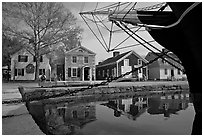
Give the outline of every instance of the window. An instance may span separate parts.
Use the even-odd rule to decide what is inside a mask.
[[[107,76],[109,76],[109,69],[107,69]]]
[[[164,69],[164,74],[167,75],[168,73],[167,69]]]
[[[179,69],[177,69],[177,74],[180,75],[181,75],[181,73]]]
[[[72,77],[77,77],[77,68],[72,68]]]
[[[43,56],[40,56],[40,62],[43,62]]]
[[[78,117],[77,112],[75,109],[72,113],[73,114],[73,118],[77,118]]]
[[[68,70],[68,77],[71,77],[71,68],[66,69]]]
[[[83,50],[79,49],[78,52],[83,52]]]
[[[102,75],[104,78],[105,74],[105,70],[102,71]]]
[[[33,56],[33,62],[36,62],[36,58],[37,57]]]
[[[85,111],[85,117],[86,119],[89,115],[89,111]]]
[[[24,55],[19,55],[18,58],[18,62],[27,62],[28,60],[28,56]]]
[[[77,63],[77,57],[76,56],[72,56],[72,63]]]
[[[124,66],[129,66],[129,59],[124,59]]]
[[[138,59],[138,65],[142,65],[142,60],[140,59]]]
[[[45,69],[39,69],[39,75],[42,75],[44,73],[45,75]]]
[[[18,69],[18,76],[24,76],[24,69]]]
[[[100,69],[98,72],[98,76],[100,76]]]
[[[88,63],[88,57],[84,57],[84,63]]]
[[[43,56],[40,56],[40,62],[43,62]],[[36,58],[37,57],[33,56],[33,62],[36,62]]]

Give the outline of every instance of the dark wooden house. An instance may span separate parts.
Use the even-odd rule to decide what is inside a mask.
[[[111,57],[102,62],[101,62],[97,65],[96,66],[96,79],[99,80],[104,80],[108,78],[109,77],[116,77],[121,75],[134,69],[134,68],[138,68],[140,66],[145,63],[147,63],[147,60],[146,60],[139,55],[134,51],[133,50],[121,54],[118,52],[113,52],[113,57]],[[147,67],[145,67],[140,69],[135,72],[125,76],[125,78],[129,78],[144,79],[148,79],[147,71]]]

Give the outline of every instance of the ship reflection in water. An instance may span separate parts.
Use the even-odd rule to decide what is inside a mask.
[[[145,97],[139,97],[133,96],[130,98],[120,98],[112,100],[103,101],[99,101],[89,102],[83,101],[56,103],[49,103],[37,102],[27,104],[29,111],[33,118],[40,128],[45,134],[76,134],[83,135],[81,134],[92,135],[106,135],[104,134],[113,135],[127,135],[146,134],[150,135],[157,134],[162,134],[166,135],[173,134],[191,134],[192,127],[194,115],[195,115],[193,105],[190,100],[189,93],[183,93],[181,94],[167,95],[163,96]]]

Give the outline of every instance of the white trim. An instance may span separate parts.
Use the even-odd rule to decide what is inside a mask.
[[[92,51],[88,49],[83,46],[79,46],[79,47],[74,48],[66,52],[67,53],[73,52],[73,51],[78,49],[81,48],[88,51],[89,52],[93,55],[95,55],[97,54]]]
[[[123,62],[124,60],[124,65],[122,66],[126,66],[125,63],[127,60],[127,66],[129,66],[129,59],[124,59]]]
[[[76,64],[77,62],[77,56],[71,56],[71,60],[72,64]],[[76,62],[73,62],[73,57],[76,57]]]
[[[78,68],[76,67],[71,67],[71,77],[77,77],[77,72]],[[76,69],[76,76],[73,76],[73,69]]]
[[[132,54],[132,53],[140,59],[142,59],[145,63],[149,62],[147,60],[143,58],[138,54],[134,51],[133,50],[121,58],[117,61],[116,62],[118,63],[127,57]]]
[[[100,65],[96,65],[96,69],[97,68],[103,67],[108,65],[117,64],[117,62],[114,62],[110,63],[102,65],[98,64]]]
[[[116,61],[116,75],[118,78],[118,72],[119,74],[118,70],[119,72],[118,67],[118,63]]]

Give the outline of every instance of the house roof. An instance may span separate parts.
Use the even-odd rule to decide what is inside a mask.
[[[22,48],[18,50],[14,53],[11,55],[11,57],[17,55],[15,54],[19,54],[20,52],[24,52],[22,53],[26,52],[30,54],[32,54],[30,53],[34,54],[34,51],[32,50],[30,51],[24,47],[22,47]],[[40,54],[46,55],[45,54],[50,52],[49,49],[50,48],[46,48],[42,50],[40,50]]]
[[[147,60],[143,58],[134,51],[133,50],[120,54],[119,55],[115,57],[111,57],[102,62],[98,65],[96,66],[99,67],[110,64],[114,63],[119,62],[124,59],[128,56],[132,54],[133,54],[144,61],[145,62],[147,63],[148,61]]]
[[[155,53],[157,54],[156,56],[153,52],[149,52],[146,56],[145,59],[149,61],[154,59],[163,54],[164,53]],[[164,55],[163,58],[165,58],[170,59],[169,56],[179,61],[180,61],[178,57],[173,53],[168,53],[168,57],[167,55]],[[158,55],[158,56],[157,57],[157,55]]]
[[[111,57],[105,60],[98,65],[96,66],[100,66],[109,64],[114,63],[118,60],[120,59],[132,51],[129,51],[124,53],[117,55],[119,56],[113,57]]]
[[[168,56],[166,55],[163,56],[163,58],[164,58],[173,64],[179,67],[183,68],[183,66],[182,65],[178,63],[179,61],[181,63],[180,59],[173,53],[171,52],[167,54],[169,55]],[[158,55],[159,56],[163,54],[164,53],[156,53],[158,54],[156,55],[152,52],[150,52],[146,55],[145,59],[149,61],[153,60],[154,59],[158,57],[156,56]],[[178,62],[174,61],[173,59],[177,60]],[[174,59],[169,58],[171,57]]]
[[[81,48],[82,49],[87,51],[91,54],[92,54],[96,55],[97,54],[92,51],[88,49],[83,46],[82,47],[80,43],[79,46],[68,51],[65,53],[70,53],[76,51],[76,50]]]

